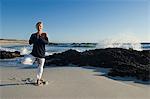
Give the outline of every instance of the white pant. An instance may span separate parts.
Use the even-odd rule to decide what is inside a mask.
[[[33,64],[36,60],[38,65],[37,72],[37,79],[41,79],[42,78],[43,70],[45,59],[46,58],[41,58],[35,57],[30,54],[26,56],[25,56],[23,60],[22,61],[23,64],[32,65],[33,65]]]
[[[38,65],[37,74],[37,79],[41,79],[42,78],[43,70],[45,59],[46,58],[38,58],[36,57]]]

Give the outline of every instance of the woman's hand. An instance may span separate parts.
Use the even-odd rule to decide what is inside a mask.
[[[41,36],[42,38],[46,38],[47,36],[47,34],[46,33],[42,33]]]

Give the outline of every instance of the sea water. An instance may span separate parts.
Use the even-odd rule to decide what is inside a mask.
[[[142,50],[150,50],[150,43],[139,43],[135,42],[131,43],[127,42],[128,43],[120,42],[116,42],[108,40],[103,41],[105,42],[97,43],[62,43],[54,45],[46,45],[46,56],[51,55],[55,53],[60,53],[70,49],[73,49],[78,51],[81,52],[88,50],[91,50],[101,48],[123,48],[127,49],[132,48],[132,49],[141,51]],[[11,51],[11,52],[18,51],[19,51],[21,55],[24,55],[24,57],[21,57],[13,59],[1,59],[0,62],[5,64],[5,63],[9,64],[16,66],[16,64],[33,65],[34,61],[33,63],[32,57],[30,57],[30,52],[31,54],[32,48],[34,46],[30,45],[13,45],[9,46],[2,46],[1,45],[0,50]]]

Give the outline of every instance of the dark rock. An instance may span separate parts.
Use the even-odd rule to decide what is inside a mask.
[[[68,65],[70,63],[74,64],[77,63],[78,59],[80,55],[80,53],[75,50],[70,50],[60,53],[48,56],[47,58],[46,56],[46,60],[45,65],[49,65],[54,64],[59,65],[57,66]]]
[[[0,51],[0,59],[7,59],[11,58],[20,57],[21,56],[19,51],[12,52],[6,51]]]
[[[145,81],[150,80],[150,52],[149,50],[145,51],[127,50],[128,49],[116,48],[107,48],[105,49],[98,49],[81,52],[79,52],[75,50],[70,50],[60,53],[52,55],[46,57],[46,63],[44,64],[48,65],[55,64],[61,66],[59,65],[63,65],[74,64],[80,66],[84,66],[88,65],[97,67],[112,68],[112,69],[108,74],[108,75],[113,76],[132,76]]]

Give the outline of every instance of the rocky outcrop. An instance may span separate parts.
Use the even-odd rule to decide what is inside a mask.
[[[11,58],[20,57],[21,56],[19,51],[12,52],[6,51],[0,51],[0,59],[7,59]]]
[[[46,56],[46,63],[44,64],[48,65],[55,64],[61,66],[65,65],[74,64],[80,66],[84,66],[88,65],[97,67],[112,68],[108,74],[108,75],[113,76],[131,76],[139,78],[137,79],[146,80],[144,81],[150,80],[150,51],[138,51],[130,49],[130,50],[119,48],[109,48],[105,49],[98,49],[81,52],[79,52],[75,50],[70,50],[60,53],[48,56],[47,58]]]
[[[150,80],[150,51],[143,51],[134,53],[133,52],[131,53],[133,54],[128,56],[128,61],[126,58],[126,62],[119,62],[115,65],[114,65],[112,69],[108,74],[108,75],[113,76],[123,76],[121,77],[127,76],[131,76],[135,77],[144,81],[146,81]]]

